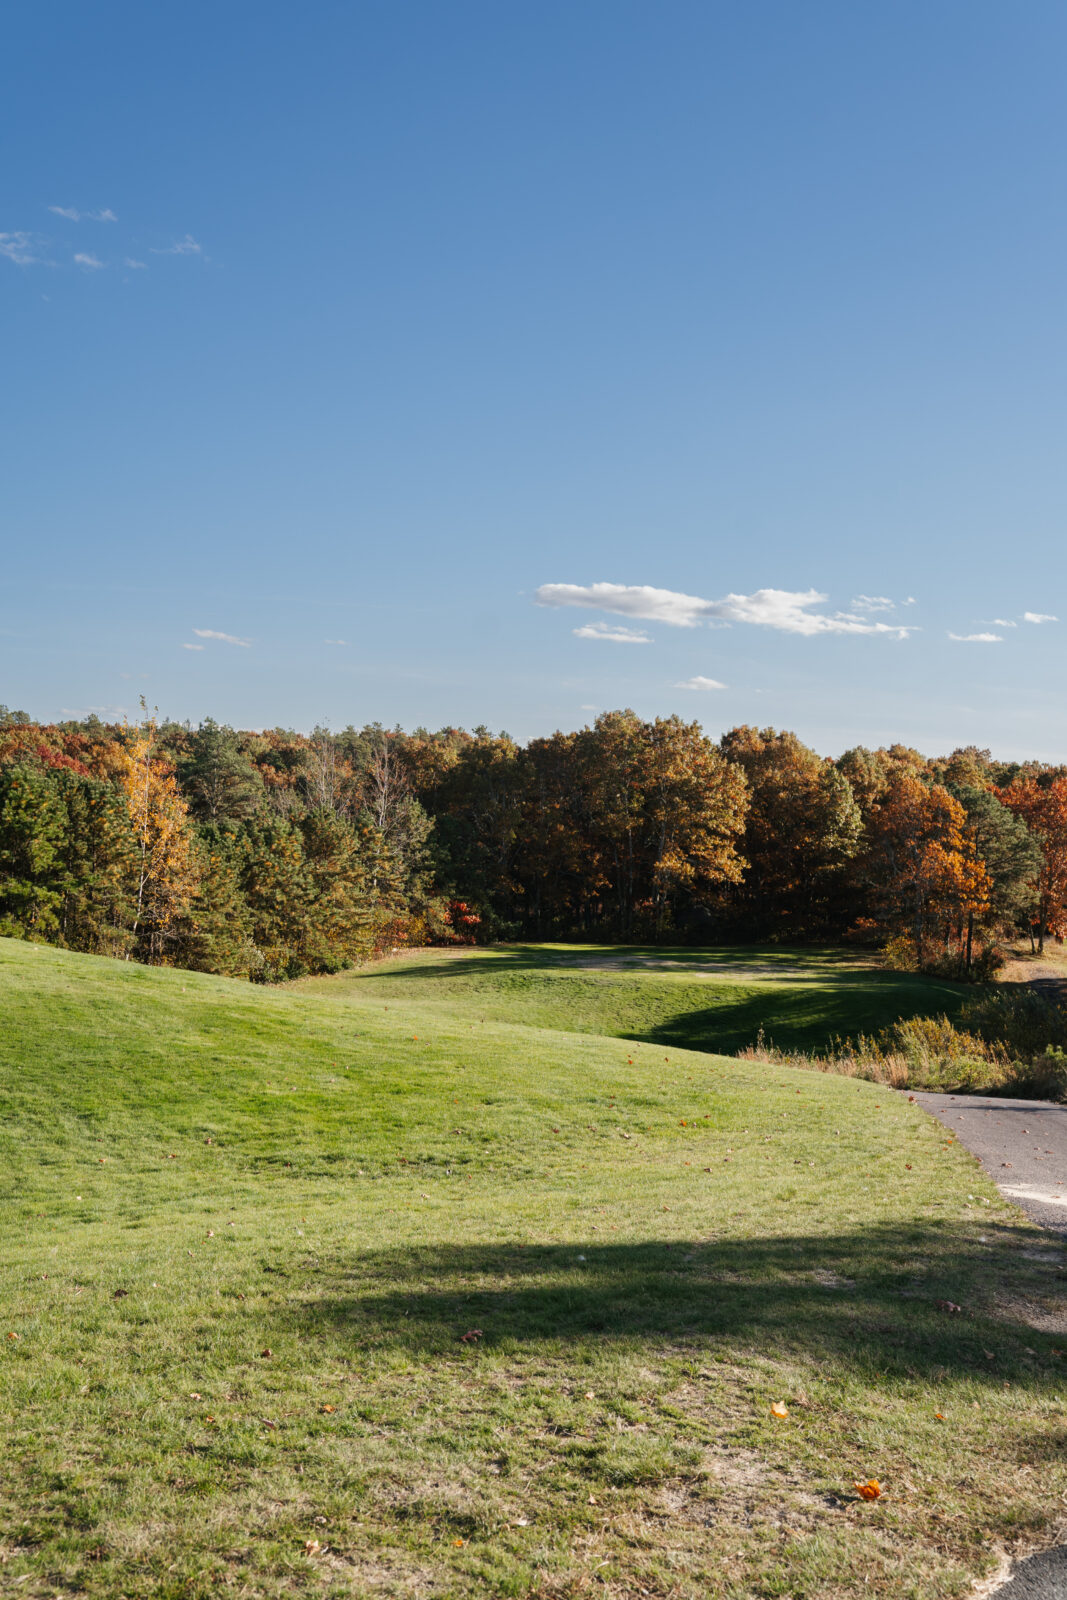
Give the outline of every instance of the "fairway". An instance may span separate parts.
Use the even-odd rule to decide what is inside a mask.
[[[752,983],[692,952],[657,952],[705,968],[650,968],[647,952],[614,952],[615,971],[576,966],[571,952],[432,955],[279,990],[0,940],[0,1171],[3,1183],[0,1337],[0,1588],[24,1596],[509,1596],[962,1597],[997,1551],[1050,1540],[1066,1490],[1063,1249],[1003,1202],[972,1159],[904,1097],[868,1084],[679,1049],[669,1028],[708,1030],[730,988],[758,994],[768,1035],[778,1014],[801,1033],[882,1001],[897,1016],[907,987],[820,957]],[[874,1477],[883,1497],[865,1503],[854,1485]],[[723,1016],[718,1047],[742,1025]]]
[[[784,1050],[824,1052],[835,1039],[875,1033],[902,1018],[943,1013],[955,1018],[967,994],[965,986],[921,975],[884,970],[871,955],[828,948],[730,947],[711,949],[538,944],[411,952],[330,978],[309,980],[302,987],[324,995],[370,998],[469,1011],[473,1018],[526,1023],[534,1027],[610,1035],[671,1047],[731,1054],[755,1043],[759,1034]]]

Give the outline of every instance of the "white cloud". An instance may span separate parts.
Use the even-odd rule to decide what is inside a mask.
[[[1032,624],[1041,624],[1049,622],[1055,622],[1059,620],[1056,616],[1048,614],[1044,614],[1029,612],[1023,612],[1023,621]]]
[[[719,681],[703,675],[696,675],[687,680],[679,682],[672,686],[676,689],[705,691],[726,689],[727,685]]]
[[[203,253],[202,246],[191,235],[186,234],[183,240],[178,241],[169,247],[158,249],[153,249],[151,253],[162,255],[198,255]]]
[[[147,264],[142,261],[133,258],[125,257],[124,264],[127,268],[134,269],[147,269]]]
[[[251,645],[249,640],[230,635],[228,633],[207,629],[195,628],[192,630],[199,638],[212,639],[247,648]]]
[[[971,642],[986,643],[1003,642],[1001,636],[993,633],[981,632],[964,635],[948,632],[949,639],[958,642]]]
[[[915,596],[908,596],[903,603],[905,606],[909,606],[913,605],[917,603]]]
[[[581,710],[589,712],[597,712],[600,708],[594,704],[582,704],[580,707]]]
[[[827,596],[815,590],[797,592],[766,588],[749,595],[731,594],[717,601],[648,586],[630,586],[611,583],[596,583],[585,586],[569,584],[544,584],[535,592],[535,603],[549,607],[580,607],[598,609],[627,617],[664,622],[672,626],[685,627],[719,623],[741,623],[758,625],[807,636],[826,633],[857,634],[882,634],[903,638],[913,629],[879,622],[851,613],[814,612],[811,608],[825,602]]]
[[[642,631],[601,623],[592,623],[572,630],[575,637],[624,643],[647,644],[652,642],[651,637]]]
[[[34,237],[26,232],[18,231],[10,233],[0,233],[0,255],[18,265],[34,264],[40,259],[35,253]]]
[[[116,214],[109,209],[103,209],[91,212],[80,212],[75,208],[71,208],[52,205],[47,208],[52,213],[72,221],[90,220],[101,222],[114,222],[118,220]]]
[[[895,608],[895,603],[892,599],[882,596],[870,596],[861,594],[853,597],[851,604],[854,610],[866,612],[882,612],[891,610]]]
[[[103,269],[104,263],[91,253],[77,253],[74,257],[75,263],[92,270]]]
[[[183,642],[181,647],[186,650],[197,652],[202,651],[206,648],[203,644],[187,643]]]
[[[346,646],[348,642],[342,639],[327,639],[324,641],[327,645],[338,646]]]
[[[1006,628],[1014,628],[1018,625],[1015,621],[1001,618],[993,618],[992,622],[994,626]]]

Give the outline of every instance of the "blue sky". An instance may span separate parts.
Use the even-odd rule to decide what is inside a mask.
[[[0,700],[44,717],[135,709],[142,693],[166,715],[260,725],[485,723],[526,738],[618,706],[699,718],[712,733],[741,722],[792,727],[823,752],[899,739],[931,752],[974,741],[1003,754],[1067,759],[1067,705],[1062,694],[1067,356],[1066,10],[1060,4],[914,3],[557,0],[129,3],[15,0],[1,62],[0,299],[4,356]]]

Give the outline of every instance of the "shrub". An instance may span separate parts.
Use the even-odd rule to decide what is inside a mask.
[[[1004,987],[972,1000],[956,1024],[944,1016],[904,1019],[875,1035],[834,1041],[831,1049],[821,1056],[781,1051],[765,1040],[761,1029],[755,1045],[739,1053],[742,1058],[848,1075],[891,1087],[950,1092],[970,1091],[1067,1101],[1067,1014],[1030,989]]]

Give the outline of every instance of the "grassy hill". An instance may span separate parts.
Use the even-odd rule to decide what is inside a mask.
[[[310,980],[300,987],[320,994],[396,1002],[428,1002],[439,1008],[466,1010],[477,1018],[634,1039],[675,1048],[733,1053],[755,1042],[761,1027],[769,1040],[785,1050],[820,1051],[835,1038],[874,1033],[903,1017],[944,1013],[955,1018],[967,992],[961,985],[922,976],[879,969],[869,957],[838,949],[718,948],[713,950],[567,945],[511,945],[485,949],[420,951],[325,979]]]
[[[574,1026],[574,993],[442,995],[474,974],[402,979],[397,968],[279,991],[0,942],[0,1588],[24,1596],[576,1596],[943,1596],[963,1594],[996,1547],[1042,1537],[1066,1492],[1062,1359],[1056,1351],[1062,1249],[1028,1225],[908,1100],[862,1083],[534,1024],[537,1006]],[[580,1016],[588,1029],[625,1003],[642,1012],[650,971],[639,962]],[[853,1482],[875,1475],[885,1488],[877,1503],[858,1499]],[[561,966],[545,983],[589,976]]]

